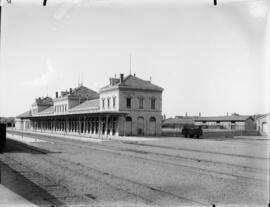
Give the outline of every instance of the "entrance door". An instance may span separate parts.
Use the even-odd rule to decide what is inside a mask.
[[[154,117],[150,117],[149,122],[149,135],[154,136],[156,135],[156,118]]]
[[[140,135],[144,135],[144,118],[142,117],[138,117],[137,122],[137,134]]]
[[[132,134],[132,118],[128,116],[127,118],[126,116],[125,130],[125,135],[127,136],[131,136]]]
[[[269,126],[267,122],[263,122],[262,125],[262,129],[263,133],[268,134],[269,132]]]

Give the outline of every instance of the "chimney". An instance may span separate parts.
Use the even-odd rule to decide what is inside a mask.
[[[124,79],[124,74],[120,74],[120,83],[122,83]]]
[[[56,98],[58,98],[58,92],[56,92]]]
[[[72,88],[70,88],[69,91],[70,94],[72,94]]]
[[[229,113],[227,111],[227,116],[229,116]]]
[[[187,111],[185,114],[186,118],[188,115]]]
[[[134,72],[134,77],[136,77],[136,74]]]
[[[201,117],[201,112],[199,112],[199,117]]]

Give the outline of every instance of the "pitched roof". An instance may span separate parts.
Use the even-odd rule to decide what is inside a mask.
[[[267,117],[269,116],[270,118],[270,113],[266,113],[268,114],[259,115],[254,117],[255,119],[256,120]]]
[[[51,106],[39,112],[38,114],[53,114],[54,110],[54,106]]]
[[[70,109],[69,112],[73,112],[78,111],[94,110],[99,109],[99,99],[94,99],[92,100],[88,100]]]
[[[17,116],[16,118],[18,118],[31,117],[32,115],[31,110],[29,110]]]
[[[230,115],[232,116],[219,116],[203,117],[198,117],[194,120],[197,121],[245,121],[250,118],[253,119],[252,116],[235,115]]]
[[[188,124],[194,124],[194,119],[186,118],[170,118],[165,120],[164,120],[162,124],[164,125],[165,124],[177,124],[181,125]]]
[[[125,78],[124,79],[122,83],[120,83],[120,82],[112,86],[110,85],[104,86],[106,87],[101,88],[101,90],[111,88],[126,88],[131,89],[129,88],[136,89],[140,89],[151,90],[163,92],[163,88],[158,86],[154,84],[149,81],[144,80],[132,75],[130,75]]]
[[[59,99],[65,97],[74,97],[79,98],[80,95],[80,98],[84,98],[90,100],[90,99],[94,99],[99,98],[99,93],[97,93],[97,92],[82,85],[79,86],[75,88],[71,90],[73,91],[71,93],[67,91],[62,91],[65,95],[58,97]]]

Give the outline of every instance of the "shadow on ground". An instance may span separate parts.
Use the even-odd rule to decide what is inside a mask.
[[[1,171],[0,182],[1,184],[15,193],[19,195],[33,203],[39,206],[65,206],[65,204],[60,201],[56,198],[49,194],[48,192],[41,188],[37,185],[29,180],[21,174],[2,162],[0,160],[0,173]]]
[[[40,148],[32,145],[28,145],[21,142],[9,139],[7,139],[6,145],[4,149],[3,148],[3,153],[23,153],[40,154],[58,153],[61,153],[59,152],[55,152]]]

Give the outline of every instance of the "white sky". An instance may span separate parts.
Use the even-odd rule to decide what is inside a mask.
[[[146,80],[151,76],[154,83],[164,88],[163,97],[163,114],[169,116],[182,115],[186,112],[191,115],[196,115],[200,112],[204,115],[219,115],[236,112],[242,114],[268,113],[269,76],[267,64],[267,45],[269,46],[267,27],[267,19],[269,4],[269,0],[217,0],[218,5],[213,7],[213,1],[209,0],[178,1],[174,0],[146,0],[142,1],[126,0],[47,0],[47,6],[43,8],[41,0],[12,0],[12,4],[4,4],[2,18],[2,38],[0,80],[0,116],[15,116],[28,110],[36,97],[48,95],[54,97],[56,91],[77,87],[78,76],[82,73],[84,85],[92,89],[96,90],[108,83],[108,79],[116,74],[129,73],[129,54],[132,53],[132,73]]]

